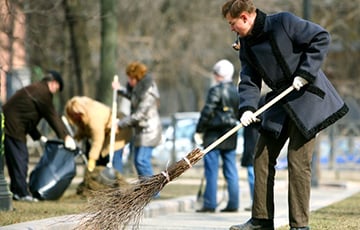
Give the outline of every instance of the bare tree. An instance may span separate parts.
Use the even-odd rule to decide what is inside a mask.
[[[88,32],[89,19],[87,1],[74,1],[64,0],[63,4],[65,12],[65,19],[67,23],[68,27],[70,42],[71,59],[73,59],[74,75],[69,77],[70,79],[74,79],[75,84],[73,86],[71,94],[74,95],[85,95],[89,96],[94,95],[95,89],[96,89],[95,84],[88,84],[91,83],[96,83],[96,78],[94,65],[91,61],[91,52],[89,44],[87,30]]]
[[[114,74],[118,74],[123,84],[126,80],[124,69],[131,60],[139,60],[148,65],[149,69],[159,86],[161,97],[161,106],[160,111],[162,115],[169,115],[177,111],[185,111],[198,110],[202,107],[206,93],[212,78],[211,67],[219,58],[226,58],[234,63],[237,75],[241,67],[237,53],[232,50],[231,45],[235,38],[221,14],[222,0],[209,1],[205,0],[188,1],[150,0],[135,1],[129,0],[116,1],[112,0],[105,0],[97,2],[58,0],[53,1],[41,0],[31,0],[18,4],[23,10],[26,16],[27,35],[26,40],[28,63],[34,75],[46,69],[53,68],[61,71],[67,84],[62,95],[61,104],[68,98],[76,94],[85,94],[104,102],[110,102],[110,83]],[[359,28],[360,16],[360,0],[344,1],[340,6],[336,0],[311,0],[313,12],[311,20],[321,25],[329,31],[332,37],[331,49],[324,64],[324,69],[341,94],[354,96],[359,99],[356,89],[359,85],[359,50],[360,32]],[[257,7],[269,14],[281,11],[289,11],[299,16],[303,15],[302,1],[270,0],[256,0]],[[8,3],[15,4],[18,0],[14,0]]]
[[[101,49],[100,70],[101,68],[100,78],[97,85],[99,90],[97,92],[96,98],[102,101],[110,101],[107,99],[111,98],[111,82],[114,75],[118,73],[116,70],[118,57],[117,48],[118,41],[117,28],[118,24],[116,14],[117,4],[117,0],[100,0],[101,10]]]

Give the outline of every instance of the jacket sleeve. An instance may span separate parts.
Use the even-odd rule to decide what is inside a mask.
[[[68,136],[68,133],[65,126],[62,121],[59,115],[56,111],[54,106],[52,102],[52,95],[48,96],[46,95],[39,98],[38,99],[39,103],[38,104],[38,108],[43,116],[50,126],[55,132],[58,138],[64,139],[67,134]]]
[[[302,51],[302,60],[294,74],[294,76],[300,76],[304,78],[310,82],[314,82],[316,76],[322,65],[325,55],[327,54],[330,42],[330,35],[325,29],[318,25],[309,21],[300,18],[290,13],[284,13],[281,20],[283,26],[285,30],[295,46]]]
[[[98,160],[102,149],[103,147],[105,136],[105,131],[106,123],[104,119],[96,119],[96,122],[92,121],[89,123],[91,135],[91,148],[89,152],[89,158],[96,160]]]
[[[39,130],[35,128],[36,129],[31,130],[29,133],[29,134],[34,141],[35,139],[35,141],[40,139],[41,135],[40,131]]]
[[[122,96],[128,99],[131,99],[131,93],[132,89],[127,83],[126,87],[121,86],[119,90],[117,90],[117,92],[118,96]]]
[[[147,115],[146,117],[147,112],[150,108],[152,106],[157,103],[157,98],[148,91],[144,94],[135,110],[130,115],[123,118],[118,122],[118,126],[121,128],[136,126],[141,126],[141,121],[146,120],[147,120]]]
[[[249,110],[255,112],[258,106],[261,90],[262,84],[262,80],[256,73],[252,68],[245,58],[243,53],[243,49],[240,49],[240,60],[242,68],[240,74],[240,82],[238,86],[239,98],[240,98],[239,105],[239,116],[241,116],[245,111]]]
[[[208,92],[205,104],[201,112],[199,120],[195,131],[201,133],[205,131],[207,125],[212,118],[215,110],[218,104],[220,103],[221,97],[220,87],[216,86],[210,88]]]
[[[86,128],[90,132],[91,146],[89,153],[89,158],[96,160],[98,160],[103,149],[105,143],[104,143],[107,132],[107,130],[111,129],[111,120],[112,116],[111,109],[106,105],[92,99],[88,99],[86,106],[87,107],[83,109],[85,114],[83,115],[87,117],[85,124]],[[109,152],[105,152],[103,156],[104,156]],[[110,144],[110,138],[108,143],[105,144]],[[110,123],[110,128],[109,126]]]

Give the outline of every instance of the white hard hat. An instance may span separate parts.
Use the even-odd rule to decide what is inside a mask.
[[[225,59],[223,59],[219,61],[214,65],[213,70],[214,73],[219,75],[223,77],[225,79],[222,81],[226,82],[228,82],[232,81],[233,76],[234,72],[234,68],[233,64],[229,61]]]

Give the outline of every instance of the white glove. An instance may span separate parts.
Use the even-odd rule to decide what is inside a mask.
[[[259,119],[258,119],[252,111],[248,110],[249,111],[245,111],[240,119],[241,122],[243,126],[247,126],[252,123],[255,122],[257,122],[261,120]]]
[[[44,144],[49,140],[44,136],[41,136],[40,138],[40,142]]]
[[[203,133],[195,133],[194,136],[195,143],[200,146],[201,145],[203,144]]]
[[[299,89],[308,83],[308,81],[307,80],[299,76],[296,76],[293,81],[292,85],[297,91],[301,90]]]
[[[75,150],[76,148],[76,144],[75,140],[70,136],[68,134],[65,138],[64,142],[65,146],[65,148],[72,150]]]

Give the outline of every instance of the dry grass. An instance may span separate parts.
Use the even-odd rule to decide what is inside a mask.
[[[360,229],[360,192],[351,197],[339,202],[333,204],[327,207],[323,208],[311,213],[310,219],[310,223],[311,229],[318,230],[336,230],[341,229],[352,230],[356,230]],[[278,229],[279,230],[288,230],[289,228],[287,225]]]
[[[81,196],[73,195],[65,196],[60,199],[56,201],[42,201],[37,203],[33,203],[13,201],[12,203],[13,209],[12,211],[0,212],[0,226],[14,224],[29,221],[47,218],[64,215],[82,213],[87,202],[85,198]]]

